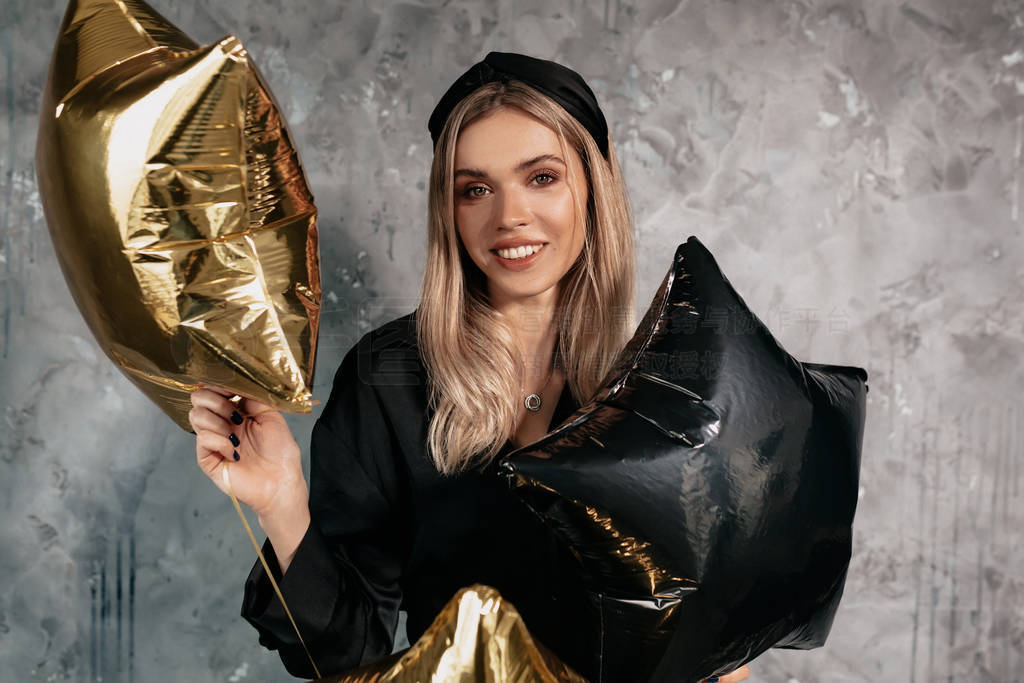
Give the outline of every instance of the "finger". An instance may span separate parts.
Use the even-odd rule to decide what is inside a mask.
[[[200,384],[201,389],[205,389],[221,395],[230,399],[237,394],[232,391],[220,387],[204,384]]]
[[[229,421],[218,414],[206,408],[198,407],[193,407],[189,412],[188,417],[193,430],[197,433],[204,430],[214,432],[230,438],[229,434],[231,434],[233,425]]]
[[[252,398],[239,397],[234,392],[216,387],[205,387],[192,393],[205,405],[217,405],[221,407],[216,411],[223,416],[224,410],[228,410],[228,415],[235,424],[241,424],[241,416],[255,416],[263,414],[277,412],[276,408]]]
[[[229,493],[222,473],[229,463],[234,464],[233,459],[223,456],[219,451],[202,448],[197,448],[197,459],[200,470],[204,473],[221,492],[227,494]]]
[[[240,419],[233,416],[237,411],[234,403],[229,400],[227,396],[205,387],[194,392],[190,395],[193,406],[210,410],[225,419],[230,419],[236,424],[240,424]]]
[[[748,666],[743,666],[725,675],[722,675],[717,678],[718,683],[737,683],[748,678],[750,671]],[[707,680],[712,681],[716,679],[712,678]]]
[[[197,450],[197,462],[201,471],[223,492],[222,477],[220,470],[227,461],[218,451]]]
[[[197,460],[200,467],[208,476],[215,470],[222,460],[228,459],[235,460],[236,451],[232,443],[227,436],[208,430],[203,430],[197,433]]]
[[[271,412],[277,412],[276,409],[269,405],[251,398],[246,398],[239,404],[245,414],[253,416]]]

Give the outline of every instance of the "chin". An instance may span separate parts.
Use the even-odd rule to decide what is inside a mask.
[[[505,277],[500,279],[494,278],[488,278],[489,289],[508,299],[522,299],[534,297],[545,293],[558,285],[558,279],[546,278],[541,282],[535,280],[528,282],[512,283],[509,278]]]

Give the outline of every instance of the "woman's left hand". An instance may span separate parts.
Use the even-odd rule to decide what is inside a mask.
[[[728,674],[716,677],[705,679],[705,682],[710,683],[737,683],[748,678],[750,671],[749,667],[745,665]]]

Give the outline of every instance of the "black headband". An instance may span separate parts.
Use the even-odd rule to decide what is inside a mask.
[[[442,97],[431,114],[428,126],[435,147],[446,122],[452,111],[461,100],[480,87],[490,82],[517,80],[535,89],[555,101],[588,130],[606,159],[608,155],[608,130],[606,121],[593,92],[580,75],[568,68],[552,61],[542,60],[519,54],[492,52],[457,79]]]

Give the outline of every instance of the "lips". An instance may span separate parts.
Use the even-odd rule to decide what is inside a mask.
[[[532,238],[524,236],[503,240],[492,245],[490,251],[496,251],[502,249],[517,248],[521,246],[525,246],[547,244],[545,240],[538,238]]]
[[[508,250],[504,249],[498,250],[491,250],[498,264],[509,270],[517,271],[527,268],[546,251],[546,243],[535,243],[536,250],[530,253],[532,247],[523,246]]]
[[[515,260],[527,257],[539,251],[545,246],[542,242],[537,244],[498,249],[492,251],[504,259]]]

